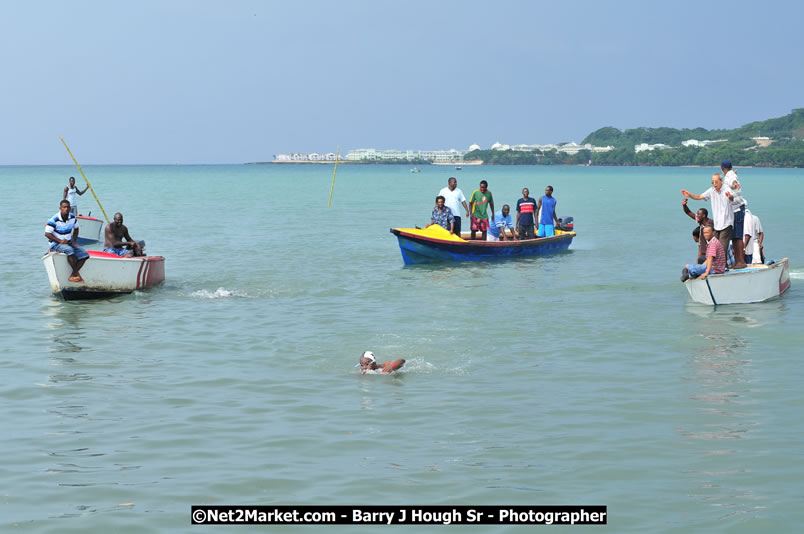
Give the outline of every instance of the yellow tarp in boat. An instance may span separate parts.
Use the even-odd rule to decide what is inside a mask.
[[[410,234],[437,239],[460,242],[465,242],[465,240],[451,233],[439,225],[433,225],[423,229],[411,228],[398,228],[398,230],[403,231]]]

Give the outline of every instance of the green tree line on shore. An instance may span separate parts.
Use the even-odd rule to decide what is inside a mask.
[[[492,165],[584,165],[591,161],[591,165],[660,166],[674,166],[691,165],[716,166],[724,159],[731,159],[734,164],[740,166],[785,167],[804,167],[804,108],[799,108],[782,117],[750,123],[732,130],[724,130],[657,128],[641,128],[622,130],[611,127],[600,128],[586,137],[581,144],[589,143],[595,146],[614,146],[613,150],[606,152],[593,152],[589,150],[581,150],[574,155],[556,151],[475,150],[466,154],[463,159],[470,160],[477,159]],[[648,150],[636,152],[634,146],[642,143],[668,145],[673,148]],[[717,141],[704,147],[682,146],[681,142],[690,139]],[[773,139],[771,146],[760,147],[752,138],[761,136]]]

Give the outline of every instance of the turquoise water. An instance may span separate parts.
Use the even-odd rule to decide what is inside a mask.
[[[616,532],[794,532],[802,518],[802,385],[804,214],[800,208],[804,170],[742,169],[740,175],[751,209],[762,218],[768,258],[790,257],[792,286],[782,299],[761,304],[713,308],[691,304],[678,278],[683,263],[694,260],[693,221],[682,214],[680,189],[706,190],[712,170],[688,168],[505,167],[425,168],[417,175],[404,166],[339,166],[333,206],[327,207],[333,168],[313,166],[127,166],[85,168],[109,215],[121,210],[133,238],[146,240],[149,253],[165,256],[167,281],[161,288],[106,301],[65,303],[51,296],[42,262],[45,219],[55,213],[71,167],[0,167],[0,183],[7,199],[0,227],[9,251],[0,280],[3,315],[0,366],[4,463],[0,463],[0,530],[27,532],[209,532],[227,527],[190,526],[191,504],[475,504],[607,504],[609,529]],[[404,267],[390,227],[426,224],[435,195],[453,173],[467,196],[482,177],[488,180],[498,205],[515,202],[523,185],[536,193],[553,184],[559,215],[574,215],[578,234],[569,252],[550,257],[473,264]],[[373,350],[380,359],[407,358],[404,371],[388,376],[361,376],[355,367],[362,350]],[[520,532],[530,527],[450,527],[449,531]],[[89,192],[78,200],[82,212],[101,215]],[[327,532],[352,532],[355,526],[327,526]],[[276,531],[279,527],[239,527],[256,532]]]

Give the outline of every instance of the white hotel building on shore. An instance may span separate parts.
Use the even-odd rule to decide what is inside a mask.
[[[351,150],[341,160],[357,162],[364,161],[430,161],[434,163],[460,163],[464,161],[464,156],[469,152],[480,149],[480,145],[474,144],[466,150],[377,150],[372,148]],[[575,154],[582,150],[589,150],[593,152],[606,152],[614,148],[610,146],[598,147],[589,144],[579,145],[573,142],[564,144],[532,145],[507,145],[496,143],[490,147],[493,150],[533,151],[538,150],[544,152],[552,150],[569,154]],[[323,161],[335,161],[337,156],[333,153],[322,154],[314,153],[294,153],[292,154],[277,154],[274,158],[274,162],[300,162]]]

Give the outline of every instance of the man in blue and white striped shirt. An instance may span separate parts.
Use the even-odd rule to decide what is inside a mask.
[[[48,220],[45,229],[45,236],[50,242],[50,251],[67,254],[70,266],[73,270],[68,280],[74,282],[83,283],[84,281],[79,272],[89,255],[83,248],[77,246],[76,241],[79,234],[77,219],[70,211],[70,202],[63,199],[60,203],[60,211]]]

